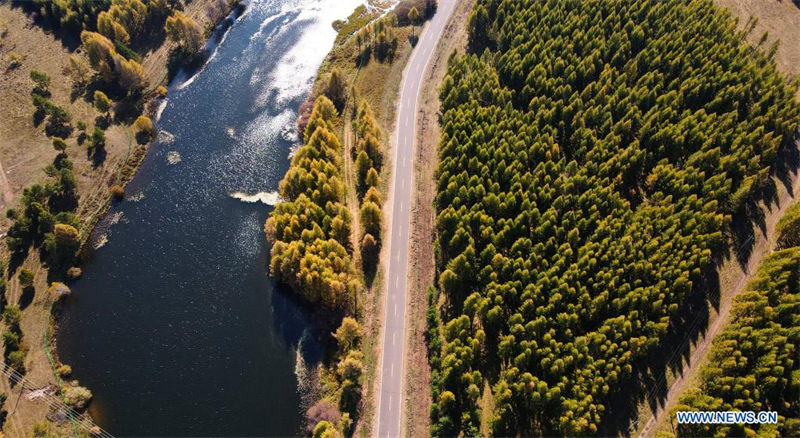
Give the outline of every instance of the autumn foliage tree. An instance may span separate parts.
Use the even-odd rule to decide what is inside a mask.
[[[381,200],[379,172],[382,167],[384,159],[384,152],[381,140],[383,134],[374,116],[369,104],[366,100],[362,100],[358,103],[354,125],[355,141],[357,154],[355,162],[357,187],[360,197],[361,205],[359,214],[361,227],[363,231],[360,237],[360,248],[363,267],[367,273],[373,273],[376,268],[381,245],[382,227],[382,221]]]
[[[335,120],[339,116],[332,102],[321,95],[316,101],[306,128],[304,144],[293,157],[289,170],[280,184],[281,201],[276,207],[265,224],[267,239],[272,244],[270,270],[271,275],[289,285],[309,302],[332,308],[345,308],[351,305],[359,283],[354,271],[349,250],[351,219],[348,209],[342,203],[344,189],[340,171],[342,146],[335,133]]]
[[[81,36],[82,45],[91,65],[100,75],[103,80],[108,83],[115,82],[123,89],[129,92],[137,92],[142,90],[147,83],[143,67],[136,60],[128,59],[118,53],[113,43],[106,37],[96,32],[82,31]]]
[[[334,104],[339,111],[343,110],[347,100],[347,85],[345,77],[342,71],[335,67],[331,72],[328,79],[328,83],[325,89],[325,94]]]
[[[169,39],[176,43],[186,52],[190,54],[194,54],[198,53],[203,43],[203,32],[202,28],[195,20],[179,11],[175,11],[166,21],[165,26],[165,30]]]

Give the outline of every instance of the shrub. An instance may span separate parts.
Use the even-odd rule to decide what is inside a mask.
[[[358,383],[351,380],[343,380],[341,387],[340,409],[343,413],[347,413],[354,416],[358,408],[358,406],[361,400],[361,387]]]
[[[25,371],[25,352],[17,350],[9,353],[7,357],[7,364],[19,373],[24,375]]]
[[[33,437],[38,438],[44,438],[49,436],[50,432],[50,427],[48,421],[43,421],[33,425],[33,429],[32,431]]]
[[[84,387],[78,386],[67,388],[64,393],[64,399],[66,404],[72,408],[81,411],[85,409],[91,401],[92,397],[91,391]]]
[[[104,150],[106,142],[106,139],[104,130],[98,127],[95,127],[91,136],[89,146],[91,150],[92,148],[95,152]]]
[[[120,201],[123,200],[125,192],[123,187],[119,185],[115,185],[110,188],[110,192],[114,200]]]
[[[341,414],[335,406],[331,402],[326,399],[322,399],[317,402],[310,408],[306,411],[306,432],[310,435],[312,434],[317,424],[323,421],[326,421],[332,424],[337,424],[340,420]]]
[[[162,98],[166,96],[168,93],[168,92],[167,88],[162,85],[161,85],[157,87],[155,91],[155,95]]]
[[[82,275],[82,269],[79,267],[73,266],[68,269],[66,274],[68,279],[73,280],[80,278]]]
[[[111,99],[104,93],[99,90],[94,90],[93,101],[95,107],[99,112],[104,113],[108,113],[111,107],[112,103]]]
[[[51,82],[51,78],[46,74],[35,70],[31,70],[30,75],[31,80],[33,80],[34,84],[34,88],[32,93],[47,97],[50,95],[49,88]]]
[[[58,375],[62,378],[66,378],[70,376],[72,373],[71,365],[63,364],[58,367],[56,371]]]
[[[80,238],[78,230],[71,225],[62,223],[56,223],[53,228],[53,232],[45,234],[44,248],[48,258],[48,262],[53,267],[65,268],[72,265],[76,252],[80,245]]]
[[[18,279],[21,286],[25,287],[33,285],[34,276],[34,272],[31,270],[26,268],[22,268],[18,275]]]
[[[2,314],[3,320],[7,327],[14,329],[18,329],[21,318],[21,310],[16,306],[7,305],[4,309]]]
[[[52,140],[52,144],[54,149],[59,152],[63,152],[66,150],[67,146],[66,142],[62,138],[58,137],[53,137]]]
[[[74,54],[69,57],[66,69],[73,83],[73,87],[77,90],[82,91],[91,81],[94,74],[88,62],[85,57],[77,54]]]
[[[58,247],[72,250],[76,250],[79,243],[79,233],[77,229],[71,225],[59,223],[54,226],[54,234]]]
[[[22,65],[22,62],[23,58],[19,53],[12,51],[13,52],[9,52],[8,58],[9,64],[8,62],[8,67],[9,69],[13,69],[17,68]]]
[[[339,438],[340,435],[334,424],[328,421],[320,421],[314,428],[312,435],[313,438]]]
[[[2,334],[3,343],[6,351],[13,351],[19,348],[20,339],[20,335],[16,332],[9,330],[5,330]]]
[[[48,116],[45,128],[45,133],[49,136],[56,136],[66,138],[72,133],[72,127],[70,123],[71,119],[71,115],[62,107],[61,107],[48,102],[45,105],[45,112]]]
[[[63,283],[59,282],[53,282],[49,288],[48,291],[49,294],[54,296],[55,299],[58,300],[63,297],[71,294],[70,288]]]
[[[139,116],[134,123],[134,127],[136,130],[136,137],[138,142],[142,144],[146,143],[153,137],[153,133],[154,129],[152,121],[148,117],[144,116]]]
[[[314,106],[314,100],[310,97],[300,105],[298,109],[298,116],[296,120],[298,136],[303,137],[310,117]]]
[[[359,352],[355,350],[351,350],[347,355],[337,366],[337,371],[341,380],[350,380],[354,382],[358,382],[364,370],[363,355]]]

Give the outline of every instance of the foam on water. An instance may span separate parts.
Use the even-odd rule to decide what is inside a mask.
[[[280,200],[280,195],[276,192],[259,192],[251,195],[246,193],[240,192],[235,192],[231,194],[231,197],[242,201],[248,203],[255,203],[260,202],[266,205],[271,206],[275,206]]]
[[[182,161],[182,158],[179,152],[175,151],[169,151],[166,157],[168,164],[173,165],[178,163]]]
[[[156,113],[155,119],[157,122],[160,118],[167,104],[167,98],[162,98],[157,108]]]
[[[258,38],[262,35],[266,27],[282,15],[283,14],[279,14],[273,15],[265,19],[261,24],[258,29],[254,34],[250,36],[250,41],[252,42]]]
[[[175,141],[175,135],[165,130],[160,130],[157,135],[157,141],[163,144],[169,144]]]
[[[265,142],[280,136],[287,139],[291,137],[291,134],[286,132],[287,128],[294,122],[295,114],[294,110],[286,109],[277,115],[272,116],[265,112],[260,115],[251,123],[246,127],[246,131],[242,135],[244,142],[254,145],[259,145]]]
[[[308,342],[311,338],[310,330],[307,327],[300,338],[296,352],[295,374],[298,382],[298,389],[301,399],[301,408],[304,411],[311,407],[315,401],[319,398],[320,390],[320,379],[319,379],[321,363],[311,364],[307,363],[305,356],[306,352],[305,350]]]

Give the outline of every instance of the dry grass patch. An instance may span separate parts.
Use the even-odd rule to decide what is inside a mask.
[[[81,144],[78,140],[81,130],[77,129],[79,121],[85,123],[89,135],[100,113],[94,108],[90,99],[78,93],[73,93],[72,82],[65,70],[72,50],[53,34],[34,23],[21,8],[11,7],[10,2],[0,2],[0,143],[0,211],[17,206],[23,188],[42,181],[45,177],[44,168],[52,163],[57,154],[50,139],[44,134],[43,124],[34,127],[30,72],[36,70],[50,76],[50,101],[66,110],[71,116],[71,124],[75,129],[66,140],[66,152],[72,162],[80,201],[76,212],[82,224],[81,231],[84,236],[88,235],[94,222],[104,211],[110,199],[110,186],[117,184],[122,185],[132,177],[146,150],[145,146],[137,146],[129,126],[113,124],[106,130],[105,155],[103,160],[94,161],[87,153],[88,139]],[[39,251],[34,249],[29,252],[21,266],[35,271],[33,296],[26,296],[20,325],[24,344],[26,376],[37,386],[55,385],[56,379],[44,347],[45,341],[51,341],[53,337],[51,307],[52,297],[48,295],[47,270],[40,261]],[[35,425],[44,421],[51,410],[44,401],[27,399],[20,386],[10,387],[7,379],[0,379],[0,391],[9,395],[3,407],[9,412],[4,431],[7,436],[30,436]],[[166,77],[167,58],[172,45],[168,42],[144,54],[143,64],[151,87],[159,85]],[[186,5],[185,12],[207,28],[212,23],[206,13],[207,6],[217,0],[196,0]],[[22,294],[14,272],[9,272],[7,299],[12,306],[19,303]],[[70,422],[48,424],[49,432],[54,436],[70,436],[73,431]],[[0,233],[4,234],[12,223],[2,214],[0,218]],[[2,258],[8,261],[9,255],[3,247]],[[80,379],[80,370],[76,370],[76,378]]]

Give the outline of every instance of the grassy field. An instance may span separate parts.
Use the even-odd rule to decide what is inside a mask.
[[[31,100],[32,81],[29,73],[34,70],[48,74],[51,79],[52,102],[63,107],[71,114],[73,127],[79,121],[85,122],[91,130],[99,113],[87,98],[73,93],[71,80],[65,70],[69,55],[75,53],[74,43],[64,40],[39,26],[20,8],[14,8],[6,1],[0,4],[0,82],[0,205],[3,211],[18,205],[22,189],[45,178],[43,168],[52,163],[56,153],[41,126],[33,126],[32,115],[34,110]],[[102,214],[109,202],[109,186],[130,179],[147,148],[136,144],[132,137],[131,127],[114,123],[106,131],[106,157],[98,163],[88,157],[86,143],[77,142],[77,130],[67,140],[67,153],[74,166],[80,198],[77,213],[81,221],[83,236],[88,235],[95,218]],[[25,297],[21,323],[26,360],[26,376],[35,387],[55,385],[55,378],[44,345],[52,341],[53,319],[51,312],[52,299],[47,292],[47,271],[40,261],[39,252],[31,250],[21,266],[33,270],[35,292],[32,297]],[[49,422],[44,419],[51,413],[45,401],[27,399],[28,387],[24,392],[20,386],[10,387],[6,378],[1,380],[0,390],[9,395],[4,407],[9,413],[4,429],[5,436],[31,436],[34,424],[45,422],[53,437],[71,435],[75,432],[68,421]],[[165,43],[144,53],[143,65],[151,88],[166,79],[166,63],[172,43]],[[207,28],[210,24],[205,7],[213,0],[196,0],[187,5],[185,12]],[[7,299],[12,305],[20,302],[21,289],[14,272],[9,272]],[[11,223],[3,214],[0,220],[0,233],[5,233]],[[3,259],[8,260],[8,252],[3,245]]]

